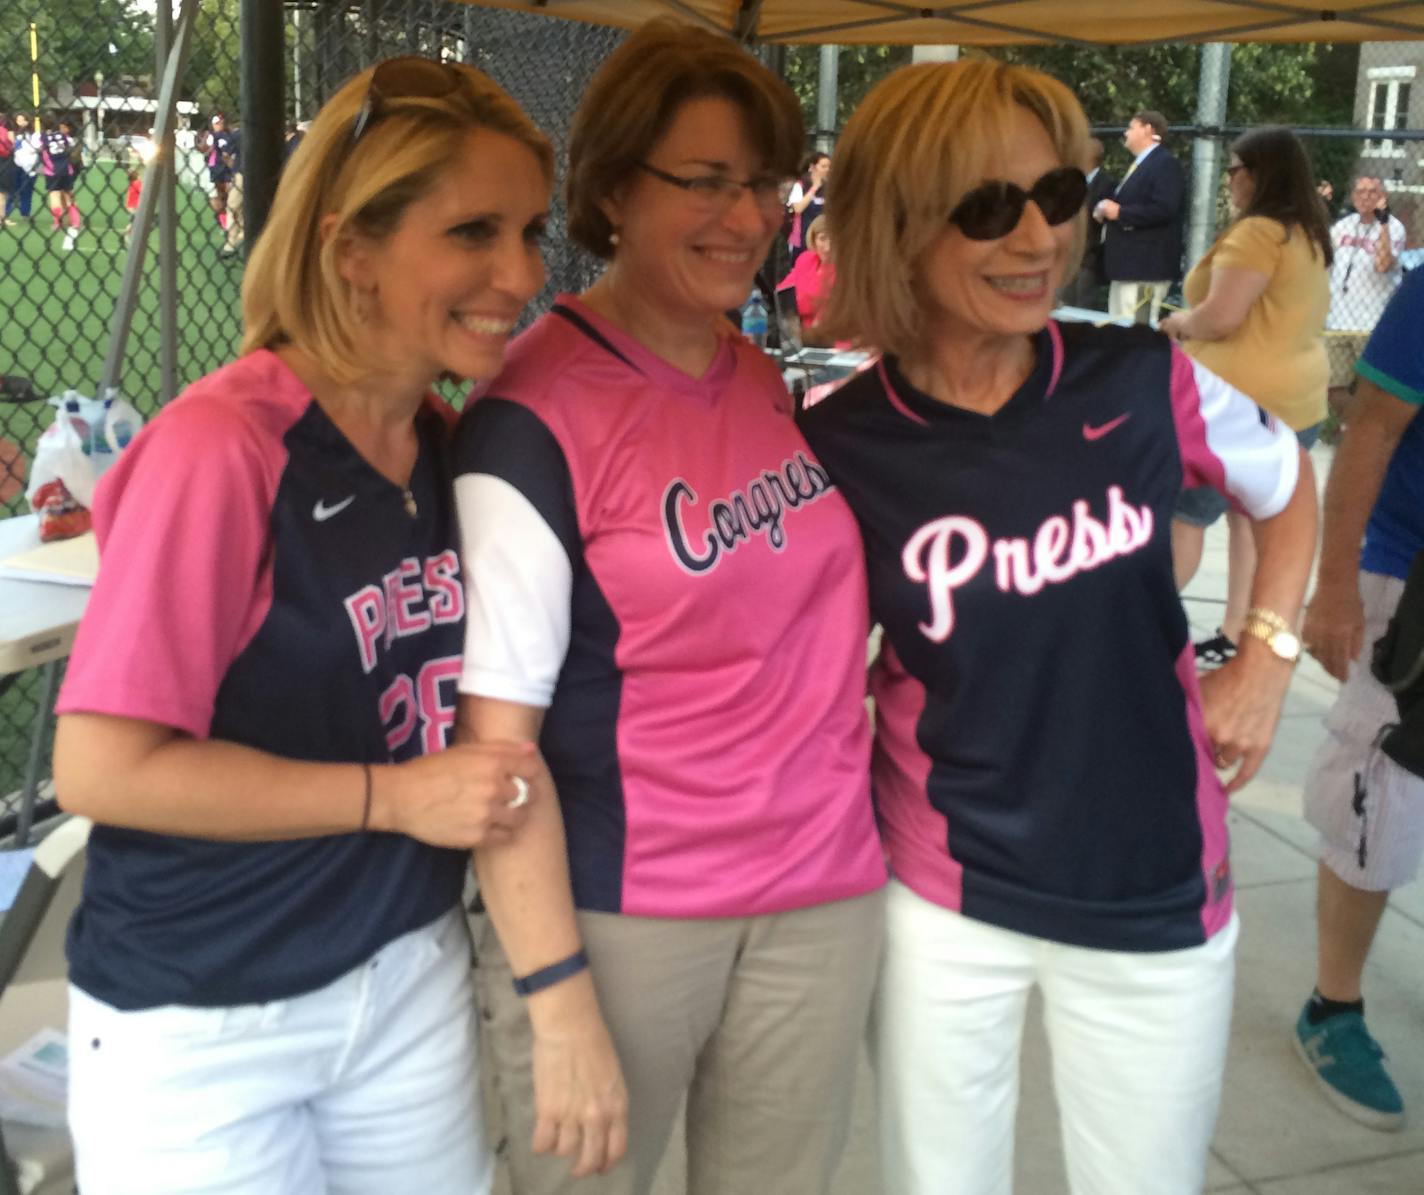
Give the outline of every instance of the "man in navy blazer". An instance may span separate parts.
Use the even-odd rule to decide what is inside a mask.
[[[1105,309],[1107,295],[1107,280],[1103,272],[1103,249],[1100,226],[1091,224],[1079,272],[1063,292],[1063,302],[1075,306],[1099,310]],[[1089,156],[1084,168],[1089,186],[1084,206],[1091,215],[1100,200],[1112,197],[1118,185],[1118,179],[1103,168],[1105,149],[1101,140],[1092,138],[1088,145]]]
[[[1145,109],[1131,118],[1123,142],[1136,157],[1112,197],[1098,202],[1092,215],[1103,224],[1103,270],[1109,282],[1109,311],[1115,316],[1127,316],[1141,323],[1155,323],[1169,284],[1180,276],[1185,179],[1179,162],[1160,144],[1169,129],[1164,115]]]

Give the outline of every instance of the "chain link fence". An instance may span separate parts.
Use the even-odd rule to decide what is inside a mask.
[[[145,160],[151,155],[158,90],[156,3],[146,0],[0,0],[0,111],[13,148],[0,164],[0,378],[0,518],[25,512],[26,466],[52,410],[44,399],[72,389],[91,396],[98,390]],[[284,5],[289,146],[328,96],[349,76],[386,55],[414,53],[472,62],[505,86],[563,151],[574,105],[595,68],[623,35],[615,30],[438,0],[365,0]],[[239,343],[243,228],[239,0],[202,0],[180,93],[176,155],[178,313],[176,331],[177,379],[180,387],[234,357]],[[161,396],[159,265],[155,231],[139,292],[120,389],[147,416],[155,411]],[[0,678],[0,815],[19,790],[41,699],[42,675],[35,671]],[[580,289],[592,279],[593,261],[564,244],[560,204],[551,227],[547,288],[533,308],[542,311],[559,289]]]
[[[29,391],[21,384],[0,385],[0,517],[23,512],[26,462],[50,413],[42,398],[73,389],[92,395],[99,385],[143,162],[150,153],[158,87],[155,0],[0,0],[0,111],[14,147],[0,161],[0,376],[28,380],[40,400],[16,401]],[[1284,123],[1302,132],[1329,200],[1342,248],[1329,341],[1345,373],[1400,273],[1424,254],[1424,148],[1424,41],[1307,47],[1234,46],[1225,114],[1210,131],[1218,226],[1227,221],[1224,169],[1233,132],[1264,123]],[[440,0],[304,0],[283,4],[290,142],[344,78],[385,56],[410,52],[472,62],[504,85],[554,141],[562,159],[571,113],[592,72],[624,35],[618,30]],[[202,0],[180,97],[177,143],[177,376],[180,386],[232,358],[240,337],[242,219],[239,0]],[[1109,147],[1108,167],[1120,177],[1130,161],[1115,134],[1139,107],[1161,109],[1175,126],[1167,145],[1191,168],[1201,48],[1015,47],[997,53],[1048,69],[1078,91]],[[147,415],[161,395],[158,253],[149,252],[120,389]],[[0,803],[19,786],[39,698],[38,675],[0,678]],[[910,48],[847,48],[841,56],[838,108],[842,122],[870,85],[910,58]],[[556,198],[547,257],[549,283],[531,311],[544,310],[557,290],[582,288],[594,277],[595,263],[564,241],[562,203]],[[1369,222],[1355,213],[1355,181],[1362,176],[1382,181],[1400,261],[1377,270]],[[818,48],[797,47],[764,55],[783,70],[804,101],[808,128],[815,129]]]

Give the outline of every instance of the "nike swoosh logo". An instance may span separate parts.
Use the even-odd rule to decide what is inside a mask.
[[[1103,438],[1125,422],[1130,418],[1130,413],[1126,413],[1118,417],[1096,427],[1085,422],[1082,427],[1082,432],[1084,439],[1091,442]]]
[[[323,522],[337,515],[354,501],[355,495],[351,495],[344,500],[331,506],[327,506],[324,499],[317,502],[314,507],[312,513],[313,519],[318,522]]]

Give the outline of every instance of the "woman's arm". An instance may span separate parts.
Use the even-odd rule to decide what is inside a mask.
[[[803,214],[819,192],[820,183],[814,182],[805,187],[798,183],[788,199],[788,203],[797,214]]]
[[[1234,333],[1244,321],[1252,305],[1259,300],[1270,280],[1269,275],[1252,270],[1235,267],[1218,267],[1211,270],[1208,294],[1202,302],[1187,312],[1178,312],[1161,321],[1159,329],[1175,340],[1213,341],[1222,339]]]
[[[1250,635],[1243,635],[1235,658],[1199,680],[1207,731],[1216,753],[1218,768],[1241,764],[1227,786],[1228,793],[1238,791],[1256,774],[1271,744],[1294,665],[1277,657],[1264,642]],[[1272,611],[1297,626],[1314,555],[1317,508],[1313,469],[1307,452],[1298,447],[1299,477],[1291,499],[1277,515],[1252,522],[1258,561],[1250,598],[1252,607]]]
[[[57,794],[62,807],[99,823],[156,833],[230,841],[270,841],[355,832],[363,828],[403,834],[437,845],[469,850],[487,841],[506,841],[525,821],[526,810],[507,808],[516,791],[513,776],[530,782],[543,773],[531,740],[457,747],[398,765],[372,765],[370,811],[366,818],[366,774],[360,763],[316,763],[291,760],[231,742],[199,739],[153,722],[102,714],[66,713],[58,719],[53,762]]]
[[[533,1034],[533,1071],[535,1095],[533,1150],[577,1158],[571,1173],[576,1177],[608,1170],[625,1154],[627,1141],[627,1095],[616,1053],[600,1012],[591,974],[586,970],[526,998]],[[577,953],[581,944],[574,913],[562,816],[550,775],[542,768],[532,788],[528,822],[519,837],[488,841],[474,854],[481,894],[516,977],[527,975]],[[540,731],[543,710],[493,698],[462,696],[456,737],[459,742],[500,741],[506,734],[534,740]]]

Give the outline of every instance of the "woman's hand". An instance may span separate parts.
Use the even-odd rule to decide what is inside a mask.
[[[1316,589],[1306,612],[1301,635],[1303,644],[1332,677],[1343,683],[1347,678],[1350,664],[1359,657],[1364,644],[1365,620],[1357,579],[1352,575],[1336,585],[1318,579]]]
[[[609,1170],[624,1156],[627,1146],[627,1092],[616,1052],[599,1010],[590,974],[585,972],[530,997],[528,1003],[533,1035],[533,1074],[535,1098],[535,1127],[532,1140],[532,1151],[575,1159],[570,1173],[576,1178]]]
[[[1275,656],[1263,642],[1244,635],[1236,656],[1221,667],[1199,677],[1205,725],[1214,753],[1214,763],[1218,769],[1228,769],[1239,763],[1239,768],[1226,786],[1227,793],[1236,793],[1256,775],[1271,745],[1292,673],[1292,664]]]
[[[530,788],[545,770],[532,742],[486,742],[477,744],[461,744],[393,766],[374,767],[370,828],[403,834],[437,846],[467,849],[508,841],[525,822],[529,804],[517,779]]]
[[[1158,321],[1158,330],[1174,341],[1179,341],[1185,338],[1184,326],[1187,320],[1188,312],[1176,312]]]

